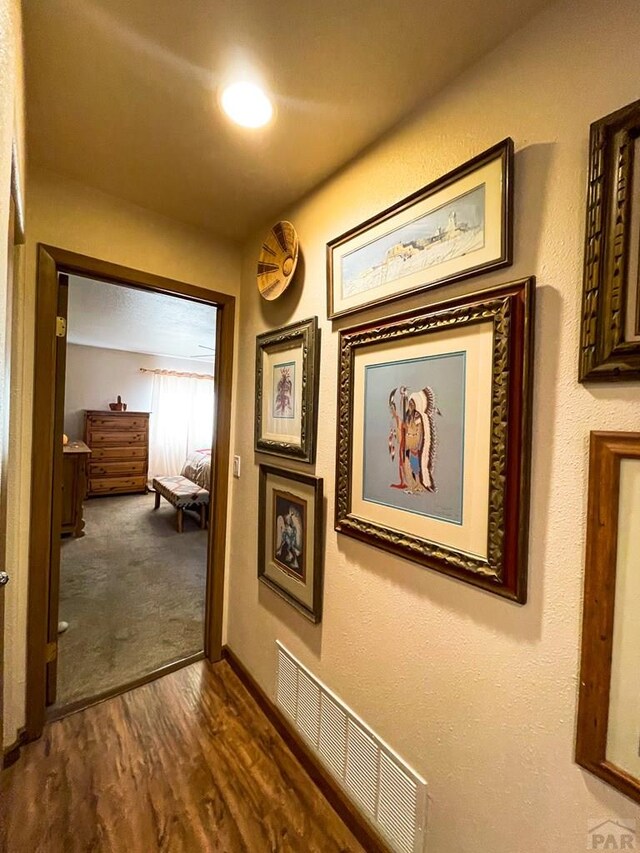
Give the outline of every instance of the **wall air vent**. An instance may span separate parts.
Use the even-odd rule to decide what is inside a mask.
[[[302,664],[278,641],[278,662],[276,701],[371,824],[397,853],[424,853],[426,830],[427,790],[425,781],[417,774],[349,708]]]
[[[375,817],[378,785],[378,771],[380,756],[380,751],[376,742],[363,728],[350,719],[348,724],[347,755],[345,781],[347,789],[351,791],[362,807],[370,817]]]
[[[319,751],[329,767],[338,778],[343,779],[345,774],[346,758],[347,728],[348,718],[341,706],[325,693],[321,691],[321,709]]]
[[[318,749],[320,716],[320,687],[301,669],[298,673],[298,696],[296,721],[299,728],[314,748]]]
[[[295,722],[296,718],[298,695],[298,668],[292,659],[285,658],[279,662],[278,673],[277,703]]]

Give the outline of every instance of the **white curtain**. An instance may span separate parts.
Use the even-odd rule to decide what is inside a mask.
[[[149,442],[149,478],[156,476],[170,476],[179,474],[189,453],[198,450],[211,448],[214,424],[214,384],[212,376],[204,378],[156,373],[153,378]]]

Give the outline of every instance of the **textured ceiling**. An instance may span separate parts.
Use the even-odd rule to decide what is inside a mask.
[[[325,0],[321,3],[277,0],[24,0],[29,156],[34,162],[151,209],[237,239],[311,189],[524,22],[548,0],[350,0]],[[219,82],[247,68],[257,72],[276,100],[277,119],[266,129],[249,131],[231,126],[218,110],[216,98]]]
[[[211,306],[175,297],[92,280],[70,275],[69,280],[68,330],[67,340],[71,343],[134,352],[185,358],[204,355],[199,361],[205,365],[213,362],[213,353],[204,347],[215,348],[216,309]]]

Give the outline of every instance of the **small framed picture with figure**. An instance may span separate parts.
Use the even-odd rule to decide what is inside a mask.
[[[256,342],[256,372],[255,451],[294,458],[307,462],[313,462],[315,457],[315,442],[317,427],[318,368],[320,335],[316,317],[257,336]]]
[[[321,619],[323,527],[323,480],[313,476],[260,464],[259,503],[259,528],[258,579],[314,623]]]

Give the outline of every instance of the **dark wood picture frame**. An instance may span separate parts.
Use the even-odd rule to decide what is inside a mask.
[[[258,559],[258,579],[312,622],[320,623],[322,612],[323,557],[324,527],[323,479],[296,471],[260,464],[259,469]],[[312,592],[312,606],[308,607],[304,602],[294,597],[291,593],[265,574],[268,558],[266,551],[266,538],[267,524],[272,530],[274,520],[268,511],[267,502],[267,482],[269,475],[285,479],[291,483],[291,488],[295,496],[295,483],[301,483],[314,489],[314,505],[307,508],[307,517],[314,517],[314,536],[312,542],[306,541],[306,552],[312,551],[311,560],[313,565]],[[305,573],[304,586],[309,585],[308,573]]]
[[[320,335],[317,316],[280,328],[257,335],[256,342],[255,383],[256,395],[254,438],[254,448],[256,452],[292,458],[311,463],[315,461],[317,426],[317,408],[319,383]],[[275,350],[299,346],[302,354],[302,389],[300,403],[300,445],[283,439],[279,440],[263,437],[263,395],[270,392],[268,378],[263,375],[262,355],[264,351]]]
[[[640,433],[606,432],[591,432],[590,443],[589,488],[580,682],[577,727],[576,762],[640,804],[640,778],[636,778],[607,759],[607,747],[612,663],[617,557],[620,463],[623,458],[640,460]]]
[[[640,254],[640,243],[632,232],[632,224],[640,214],[640,198],[633,190],[640,164],[635,163],[635,145],[640,136],[640,100],[592,123],[590,130],[584,270],[579,378],[581,382],[640,379],[640,340],[627,340],[625,330],[630,286],[638,288],[636,300],[636,333],[640,336],[640,278],[637,273]],[[630,266],[636,270],[634,285],[629,284]]]
[[[337,531],[522,604],[526,602],[529,500],[530,436],[535,280],[529,278],[432,306],[428,311],[414,311],[340,332],[335,524]],[[354,360],[357,349],[381,342],[406,341],[418,335],[487,321],[493,323],[493,354],[490,409],[491,417],[487,558],[476,557],[442,544],[359,517],[352,512],[352,444],[354,400]]]
[[[327,311],[329,320],[360,311],[423,291],[512,265],[513,259],[513,206],[514,188],[513,181],[514,141],[508,137],[470,160],[329,242],[326,251],[327,277]],[[334,253],[337,248],[384,222],[413,207],[417,204],[450,187],[495,160],[500,160],[502,165],[500,244],[501,250],[499,255],[489,261],[473,265],[463,270],[382,298],[376,298],[339,311],[334,304]]]

